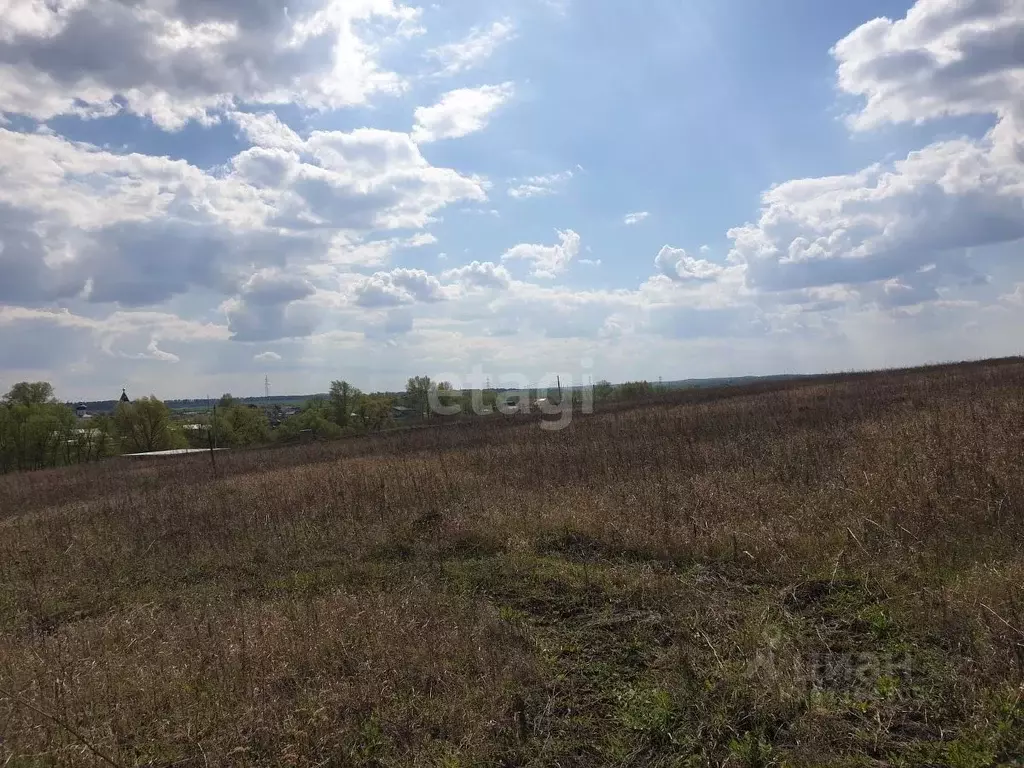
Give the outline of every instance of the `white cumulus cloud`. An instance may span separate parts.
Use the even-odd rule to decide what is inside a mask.
[[[412,139],[418,143],[427,143],[445,139],[459,138],[481,130],[487,126],[493,113],[514,96],[514,87],[510,82],[499,85],[488,85],[475,88],[463,88],[445,93],[436,104],[428,107],[420,107],[415,110],[415,125],[412,132]]]
[[[322,262],[336,252],[339,232],[345,232],[352,260],[362,254],[357,247],[375,232],[428,226],[435,212],[452,202],[486,200],[481,181],[429,164],[407,134],[365,129],[349,132],[315,132],[295,150],[254,146],[233,158],[224,174],[209,173],[181,160],[135,154],[118,154],[51,135],[20,133],[0,127],[0,256],[0,301],[24,302],[72,298],[81,295],[91,302],[143,306],[200,288],[231,295],[243,281],[262,269]],[[391,247],[429,242],[425,234],[391,242]]]
[[[532,176],[521,179],[513,179],[508,190],[508,195],[515,199],[526,199],[536,197],[550,196],[556,194],[562,190],[567,182],[574,177],[573,171],[567,170],[562,172],[545,175]]]
[[[580,235],[571,230],[557,231],[559,242],[550,246],[538,244],[519,244],[508,250],[502,257],[502,261],[525,261],[531,263],[531,275],[540,278],[553,278],[565,272],[571,262],[579,256],[581,243]]]
[[[1024,34],[1024,6],[1017,0],[919,0],[901,20],[879,18],[862,25],[837,43],[832,51],[838,63],[838,83],[845,92],[865,98],[864,106],[849,119],[854,128],[866,129],[888,122],[922,122],[943,116],[993,113],[1005,116],[1015,111],[1020,117],[1020,95],[1024,90],[1024,69],[1021,62],[1021,41]]]
[[[983,285],[989,279],[973,264],[970,249],[1024,239],[1024,131],[1020,95],[1024,90],[1024,74],[1019,53],[1024,33],[1024,5],[1014,0],[919,0],[902,20],[876,19],[858,27],[834,47],[840,89],[864,101],[848,122],[862,131],[887,122],[920,122],[948,115],[993,114],[996,125],[981,138],[952,138],[932,143],[894,162],[876,164],[852,174],[788,181],[764,193],[759,220],[731,230],[731,262],[745,266],[748,287],[764,291],[782,291],[832,285],[861,286],[864,297],[884,305],[938,299],[943,288]]]
[[[354,300],[358,306],[371,309],[388,308],[420,302],[427,303],[445,301],[447,297],[445,290],[436,276],[419,269],[398,268],[388,272],[378,272],[359,281],[354,288]]]
[[[685,250],[673,248],[665,245],[655,258],[655,265],[662,274],[675,281],[710,281],[716,279],[724,273],[724,268],[706,260],[690,256]]]
[[[472,263],[445,271],[441,276],[444,281],[457,283],[470,288],[507,288],[511,283],[511,275],[504,266],[490,262],[473,261]]]
[[[208,2],[196,0],[141,0],[129,3],[112,0],[43,2],[39,0],[17,0],[5,4],[3,30],[0,34],[0,111],[23,114],[44,120],[62,114],[101,116],[124,110],[150,118],[163,128],[176,130],[191,118],[205,122],[217,119],[217,112],[241,103],[268,105],[294,103],[320,110],[365,103],[374,93],[401,91],[406,85],[401,77],[380,67],[377,58],[382,40],[407,36],[418,31],[419,11],[391,0],[300,1],[287,7],[277,2]]]
[[[503,19],[494,22],[488,27],[474,27],[463,40],[435,47],[426,53],[428,57],[440,63],[443,68],[442,74],[454,75],[476,67],[492,56],[497,48],[515,37],[515,25],[510,19]]]

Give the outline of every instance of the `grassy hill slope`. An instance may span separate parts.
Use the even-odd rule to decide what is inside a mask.
[[[674,766],[716,764],[747,766],[1007,765],[1024,751],[1024,364],[1017,360],[661,394],[656,401],[580,416],[563,432],[541,431],[534,420],[496,419],[330,443],[223,455],[138,465],[123,461],[0,478],[0,762],[10,765]]]

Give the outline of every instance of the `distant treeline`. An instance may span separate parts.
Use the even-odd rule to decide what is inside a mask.
[[[132,401],[82,401],[89,418],[79,418],[73,405],[60,402],[48,382],[23,382],[15,385],[0,401],[0,472],[35,469],[90,462],[126,453],[144,453],[178,448],[239,447],[291,441],[305,437],[328,439],[364,434],[446,418],[435,409],[457,411],[459,419],[476,418],[479,404],[492,412],[511,395],[535,404],[542,399],[579,408],[588,400],[593,403],[629,401],[655,397],[658,393],[689,388],[735,385],[800,377],[786,376],[691,380],[655,383],[640,381],[614,385],[604,379],[591,385],[560,388],[457,390],[448,382],[436,382],[425,376],[410,377],[403,392],[364,393],[344,380],[333,381],[327,394],[237,398],[227,393],[216,400],[201,398],[162,401],[152,396]]]

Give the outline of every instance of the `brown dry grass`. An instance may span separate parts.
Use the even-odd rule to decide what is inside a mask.
[[[215,478],[205,457],[150,463],[122,462],[0,478],[0,757],[8,765],[384,765],[999,765],[1024,752],[1024,362],[1013,360],[666,395],[645,404],[604,410],[556,433],[504,417],[363,439],[220,456]]]

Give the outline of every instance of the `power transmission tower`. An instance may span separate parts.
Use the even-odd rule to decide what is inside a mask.
[[[270,395],[270,386],[269,377],[268,374],[265,378],[264,387],[265,385],[265,398],[269,401]]]

